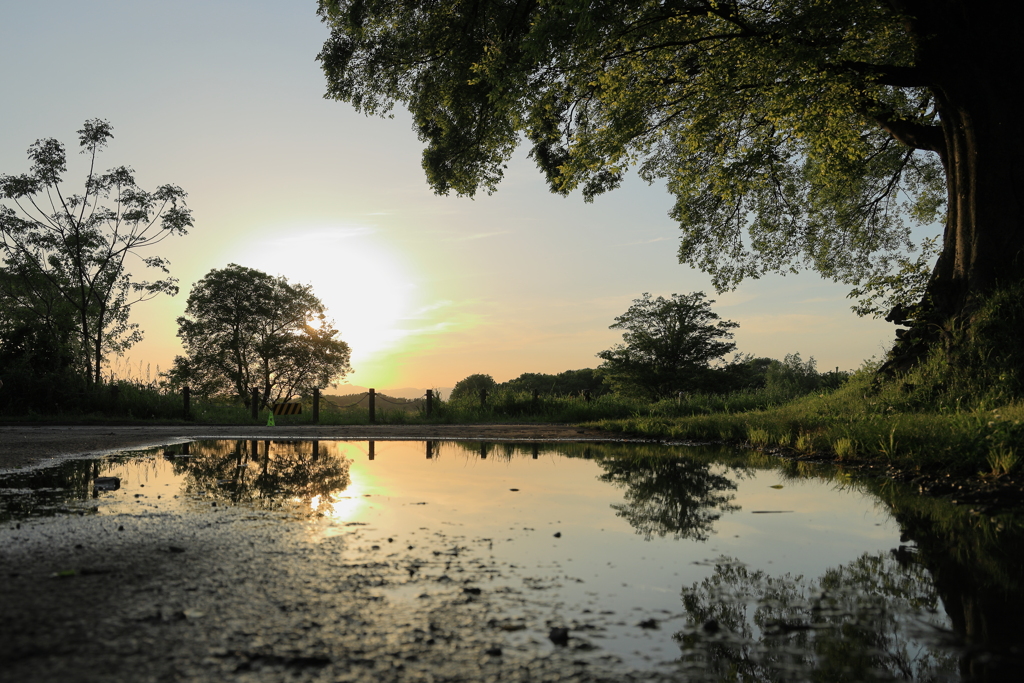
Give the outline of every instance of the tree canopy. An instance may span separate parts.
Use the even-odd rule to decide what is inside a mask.
[[[174,295],[178,290],[175,278],[169,276],[168,261],[157,255],[144,256],[139,252],[156,246],[170,236],[187,234],[193,218],[184,201],[186,194],[181,188],[167,183],[150,192],[137,185],[132,168],[121,166],[102,173],[96,167],[97,157],[114,135],[108,121],[92,118],[78,131],[81,153],[88,157],[89,167],[82,194],[68,194],[62,189],[67,160],[64,144],[52,138],[38,140],[27,149],[32,166],[27,174],[0,176],[0,258],[3,262],[0,294],[5,304],[21,311],[22,323],[32,324],[33,319],[52,332],[52,321],[72,317],[76,324],[68,330],[75,338],[75,366],[89,382],[99,383],[104,360],[109,353],[121,354],[142,338],[140,329],[129,321],[130,306],[163,293]],[[134,280],[128,270],[130,258],[138,259],[142,266],[160,271],[166,277],[151,281]]]
[[[179,331],[187,356],[177,356],[169,375],[173,385],[189,385],[198,395],[234,394],[250,406],[252,388],[260,389],[260,404],[265,405],[338,382],[349,370],[350,349],[347,343],[337,338],[338,332],[327,318],[325,308],[308,285],[289,283],[284,277],[274,277],[255,269],[230,263],[226,268],[212,270],[192,287],[184,316],[178,318]]]
[[[595,397],[609,392],[610,388],[604,381],[603,375],[595,369],[590,368],[575,370],[567,370],[556,374],[536,373],[524,373],[517,377],[501,384],[500,386],[519,391],[537,391],[541,393],[553,395],[581,395],[586,392]]]
[[[457,382],[449,396],[449,400],[454,400],[471,397],[478,398],[481,391],[490,391],[498,386],[491,375],[478,373],[470,375]]]
[[[635,301],[624,314],[616,318],[610,329],[623,329],[623,343],[596,354],[605,361],[599,368],[618,393],[640,396],[653,400],[664,398],[676,392],[702,389],[711,362],[734,350],[731,330],[738,327],[738,323],[722,320],[713,312],[702,291],[685,295],[674,294],[668,299],[660,296],[653,299],[648,292]]]
[[[387,114],[397,102],[409,108],[424,146],[423,167],[436,192],[468,195],[497,188],[506,163],[524,136],[553,191],[565,194],[579,188],[587,199],[618,186],[630,165],[647,181],[663,181],[676,199],[671,214],[682,230],[679,260],[709,272],[720,291],[750,277],[810,268],[838,281],[872,287],[861,311],[878,312],[872,300],[921,296],[928,306],[898,317],[927,338],[969,312],[994,286],[1021,279],[1018,258],[1024,249],[1023,211],[1018,205],[1024,142],[1009,86],[1024,77],[1023,5],[1007,0],[981,5],[964,0],[937,3],[924,0],[749,0],[744,2],[705,0],[440,0],[430,3],[383,0],[320,0],[319,13],[332,31],[319,56],[328,84],[326,97],[346,101],[367,114]],[[938,263],[913,266],[911,226],[943,219],[949,214]],[[906,335],[908,349],[922,340]]]

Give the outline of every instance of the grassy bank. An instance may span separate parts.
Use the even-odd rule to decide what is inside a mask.
[[[1000,400],[998,396],[971,400],[944,395],[925,402],[920,395],[923,385],[912,382],[921,375],[878,387],[873,367],[864,369],[837,391],[804,396],[779,405],[736,412],[718,412],[673,418],[651,415],[597,421],[591,425],[626,435],[651,438],[744,443],[763,448],[780,448],[803,454],[829,455],[842,460],[871,460],[903,469],[1000,476],[1016,471],[1019,465],[1018,447],[1024,437],[1024,402]]]

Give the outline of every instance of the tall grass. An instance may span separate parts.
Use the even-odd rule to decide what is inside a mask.
[[[845,459],[870,459],[902,468],[935,469],[965,473],[1006,473],[1015,468],[1015,449],[1024,437],[1024,401],[1009,402],[994,410],[984,403],[970,407],[951,407],[911,410],[893,401],[901,395],[891,389],[876,391],[873,371],[867,370],[858,374],[845,386],[835,391],[807,396],[780,405],[742,412],[702,414],[676,418],[657,416],[644,416],[596,421],[593,425],[607,430],[636,436],[674,440],[719,440],[765,447],[781,447],[805,454],[829,454]]]

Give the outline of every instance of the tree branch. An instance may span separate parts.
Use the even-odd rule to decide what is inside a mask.
[[[888,117],[881,114],[865,112],[868,116],[897,140],[911,148],[937,152],[945,161],[947,149],[941,127],[934,125],[924,125],[901,119]]]

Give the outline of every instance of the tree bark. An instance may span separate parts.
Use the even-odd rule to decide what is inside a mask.
[[[947,176],[947,217],[942,250],[928,286],[924,319],[918,321],[917,335],[904,335],[895,355],[920,355],[920,351],[956,325],[969,325],[972,313],[990,292],[1021,282],[1024,253],[1024,128],[1014,92],[1024,80],[1024,52],[1019,43],[1024,27],[1024,4],[1013,0],[979,5],[966,0],[915,0],[904,4],[916,49],[918,65],[931,84],[945,144],[940,154]]]

